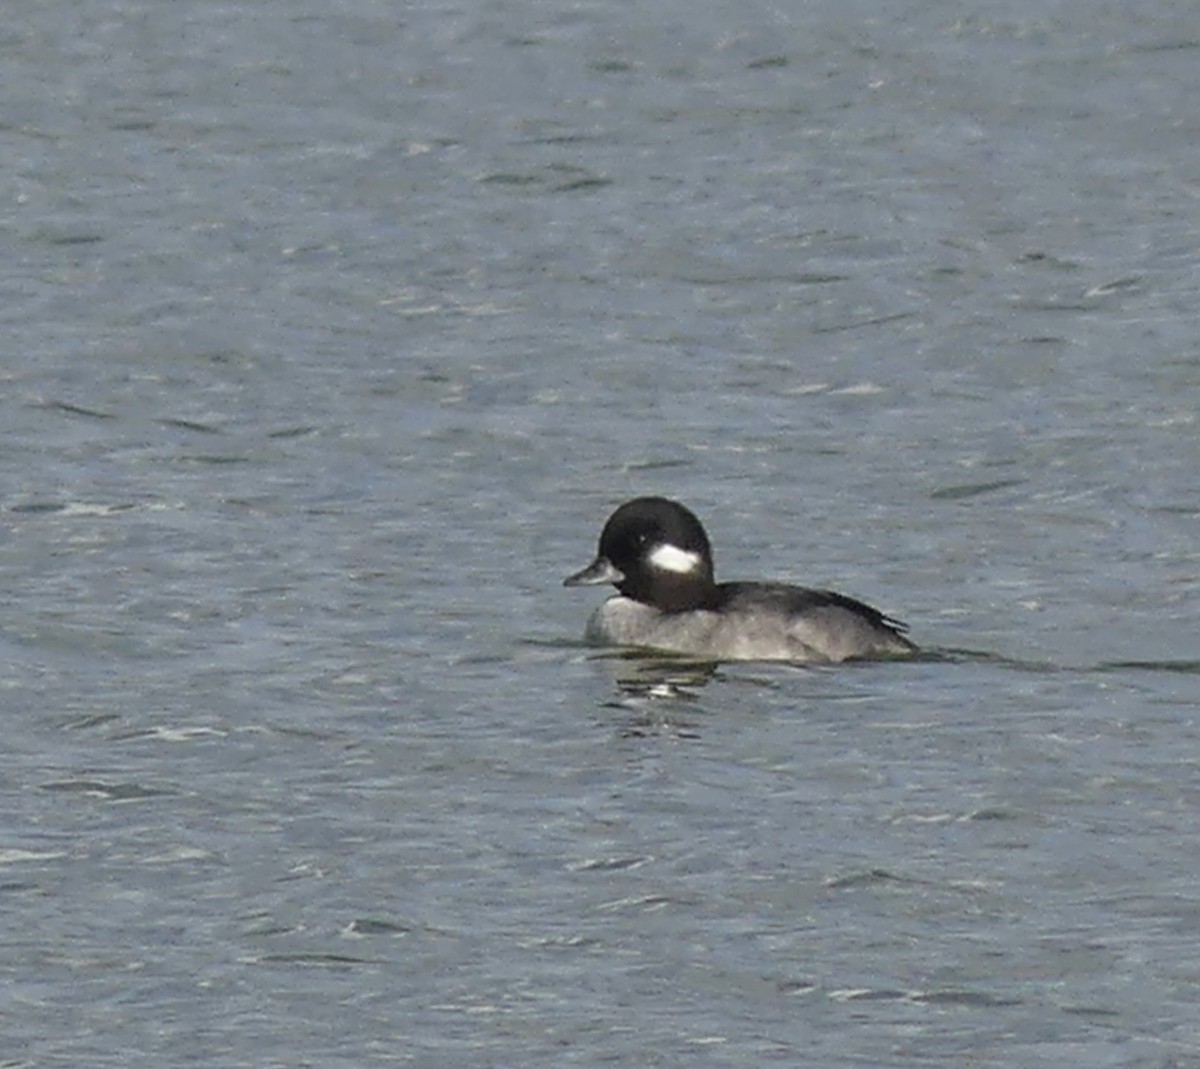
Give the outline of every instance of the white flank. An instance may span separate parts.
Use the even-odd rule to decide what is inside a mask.
[[[684,574],[696,571],[701,566],[701,556],[697,553],[684,550],[670,544],[661,544],[653,549],[647,559],[650,565],[659,569],[676,573]]]

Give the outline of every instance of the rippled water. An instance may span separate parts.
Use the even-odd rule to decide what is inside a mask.
[[[1015,4],[975,14],[951,4],[655,5],[506,3],[416,8],[350,0],[333,4],[23,4],[2,30],[5,352],[0,368],[5,753],[0,758],[4,1066],[658,1065],[1200,1066],[1198,533],[1200,40],[1188,5]],[[710,670],[599,655],[577,642],[597,592],[562,590],[616,502],[644,491],[682,498],[708,522],[721,575],[830,584],[908,619],[926,657],[826,670],[739,664]]]

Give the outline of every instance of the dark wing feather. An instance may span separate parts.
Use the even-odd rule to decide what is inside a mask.
[[[839,607],[859,616],[872,625],[903,635],[909,630],[909,625],[903,621],[885,614],[865,603],[834,591],[799,587],[781,583],[732,582],[719,584],[715,589],[716,599],[711,608],[737,610],[742,602],[748,607],[770,605],[789,615],[820,608]]]

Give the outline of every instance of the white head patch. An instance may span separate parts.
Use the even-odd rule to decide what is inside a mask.
[[[666,542],[655,547],[647,557],[647,561],[652,567],[679,574],[686,574],[699,570],[702,564],[701,554],[681,549]]]

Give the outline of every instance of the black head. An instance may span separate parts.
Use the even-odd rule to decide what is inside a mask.
[[[682,505],[661,497],[645,497],[631,500],[620,506],[609,518],[600,537],[598,556],[589,567],[565,580],[565,586],[613,583],[623,595],[669,612],[705,607],[712,599],[715,591],[711,549],[703,526],[693,513]]]

